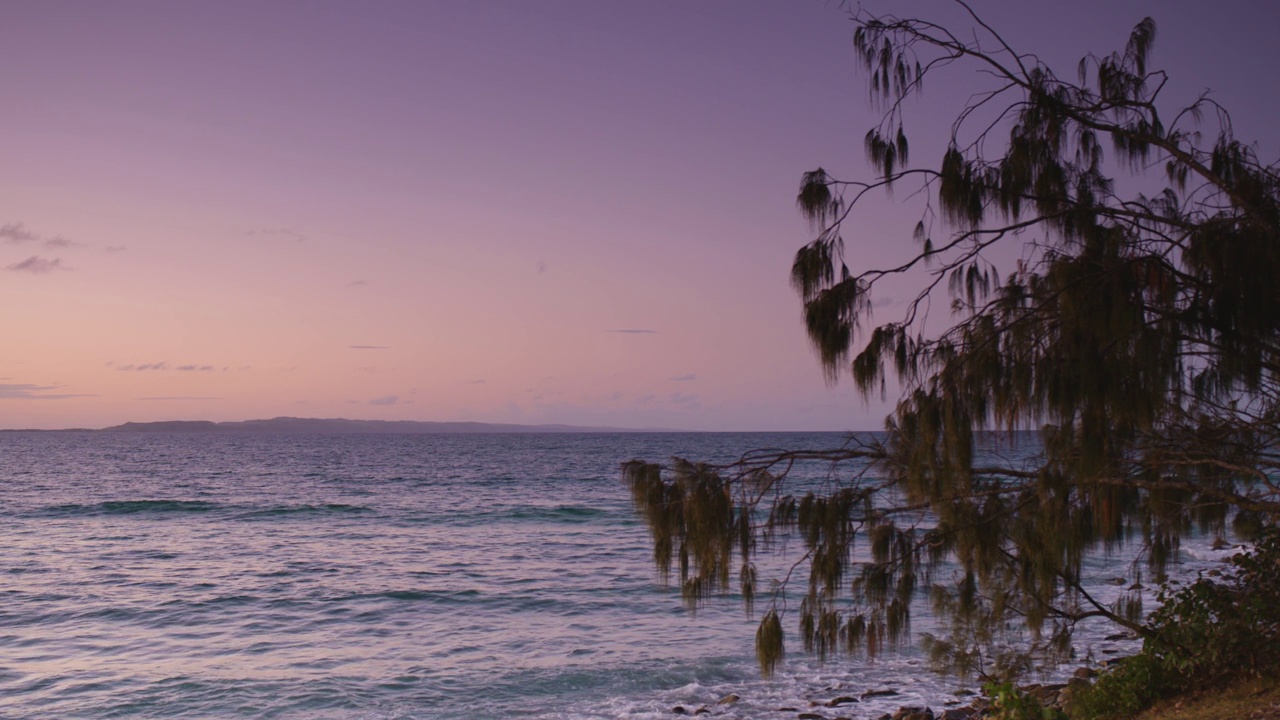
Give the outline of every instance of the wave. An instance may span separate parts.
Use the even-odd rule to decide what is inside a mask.
[[[62,518],[113,515],[156,515],[209,513],[218,511],[237,512],[236,519],[264,519],[302,515],[322,515],[375,513],[371,507],[338,503],[290,505],[278,505],[262,508],[256,508],[196,500],[171,500],[143,499],[108,501],[92,504],[64,504],[45,507],[33,513],[39,517],[55,517]]]
[[[79,516],[188,513],[206,513],[222,508],[219,504],[203,501],[179,500],[128,500],[126,501],[109,501],[93,504],[67,504],[46,507],[37,514],[48,517],[75,517]]]
[[[508,517],[515,520],[573,522],[586,522],[592,519],[606,515],[606,511],[592,507],[572,505],[563,505],[552,508],[548,507],[528,507],[518,508],[510,511]]]
[[[282,505],[248,511],[238,516],[239,519],[256,519],[305,515],[355,514],[375,512],[372,508],[361,506],[336,503],[313,505],[309,504],[297,505]]]

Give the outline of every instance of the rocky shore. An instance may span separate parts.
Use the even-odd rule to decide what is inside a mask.
[[[781,706],[774,709],[779,713],[794,713],[795,720],[972,720],[985,717],[991,713],[994,701],[970,690],[958,690],[938,707],[919,705],[902,705],[892,712],[859,712],[859,708],[868,705],[868,700],[881,700],[876,705],[883,708],[883,699],[899,696],[899,690],[891,687],[864,690],[857,694],[836,694],[829,698],[809,700],[807,706]],[[1017,687],[1021,692],[1032,697],[1046,707],[1060,709],[1065,708],[1074,689],[1091,682],[1098,672],[1089,667],[1079,667],[1067,683],[1028,684]],[[694,706],[674,705],[669,709],[674,716],[737,716],[731,710],[741,699],[739,695],[730,693],[711,703]],[[1112,664],[1119,661],[1114,659],[1104,664]]]

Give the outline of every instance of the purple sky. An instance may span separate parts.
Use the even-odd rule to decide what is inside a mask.
[[[0,427],[96,427],[127,421],[298,416],[589,424],[734,430],[878,428],[888,406],[857,399],[846,381],[829,389],[803,334],[798,301],[786,282],[791,255],[808,237],[793,201],[800,174],[821,164],[846,177],[868,177],[861,137],[877,119],[853,62],[847,13],[832,2],[583,2],[33,2],[8,4],[0,37],[0,84],[8,101],[0,123]],[[1156,64],[1170,71],[1169,107],[1208,89],[1235,114],[1237,134],[1276,156],[1280,9],[1258,2],[975,2],[973,6],[1020,48],[1038,53],[1069,77],[1081,53],[1115,50],[1145,14],[1158,20]],[[931,87],[908,115],[915,159],[934,165],[954,111],[983,80],[968,72]],[[852,266],[884,264],[910,250],[913,208],[880,202],[861,217],[849,249]],[[883,2],[866,8],[959,22],[955,7],[945,2]],[[880,301],[888,314],[909,290],[890,287]]]

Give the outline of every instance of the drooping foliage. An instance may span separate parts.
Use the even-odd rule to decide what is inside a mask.
[[[1280,172],[1234,135],[1229,115],[1206,94],[1171,115],[1160,96],[1167,77],[1150,64],[1157,29],[1150,17],[1137,24],[1121,52],[1081,60],[1075,80],[1066,80],[1033,55],[1019,53],[971,11],[974,30],[958,34],[924,20],[873,16],[858,11],[853,45],[884,118],[864,139],[874,179],[845,182],[822,168],[803,175],[797,202],[817,235],[796,253],[790,280],[802,299],[804,323],[830,381],[848,373],[866,395],[897,386],[903,393],[883,435],[831,452],[756,453],[721,468],[677,462],[672,473],[636,460],[623,469],[655,539],[655,559],[664,571],[678,558],[685,599],[693,606],[727,587],[735,570],[749,610],[760,599],[755,554],[792,539],[802,542],[809,580],[796,621],[806,648],[819,653],[860,649],[873,652],[906,636],[909,599],[926,591],[952,630],[928,641],[935,654],[962,669],[991,673],[1010,658],[990,654],[1008,628],[1026,627],[1039,650],[1067,652],[1072,626],[1097,615],[1146,633],[1136,593],[1105,604],[1090,596],[1080,582],[1086,556],[1132,541],[1145,547],[1151,575],[1160,576],[1189,528],[1225,534],[1230,524],[1252,531],[1276,523],[1280,501]],[[987,83],[958,114],[937,169],[910,164],[905,100],[941,67],[970,62]],[[883,238],[857,236],[856,212],[868,192],[910,183],[928,201],[901,265],[850,270],[844,241],[883,243]],[[786,576],[772,587],[757,643],[762,669],[770,673],[782,654]],[[900,275],[920,279],[920,292],[895,321],[873,324],[871,300],[877,285]],[[788,467],[805,459],[832,462],[831,482],[797,496],[789,494]],[[1028,428],[1040,433],[1034,462],[1000,462],[999,444],[1015,444]],[[954,313],[946,327],[929,322],[925,309],[944,292]],[[944,579],[933,574],[945,562],[956,569]],[[871,552],[854,552],[860,537]]]

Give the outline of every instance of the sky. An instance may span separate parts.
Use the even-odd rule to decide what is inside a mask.
[[[810,236],[793,203],[801,173],[821,165],[848,179],[869,179],[861,138],[879,118],[854,62],[848,9],[824,0],[548,0],[544,2],[50,2],[4,2],[0,39],[0,316],[0,428],[102,427],[129,421],[185,419],[236,420],[281,416],[541,423],[703,430],[846,430],[879,428],[894,398],[859,398],[847,380],[828,386],[803,331],[799,300],[787,283],[791,256]],[[1169,71],[1168,101],[1184,105],[1205,89],[1234,112],[1237,136],[1257,141],[1264,159],[1276,156],[1280,9],[1262,2],[1114,1],[972,0],[976,10],[1018,48],[1036,53],[1071,78],[1079,56],[1120,48],[1134,23],[1151,14],[1159,25],[1154,64]],[[918,211],[899,198],[871,203],[848,238],[854,269],[903,259]],[[969,72],[950,74],[907,109],[915,158],[939,158],[950,119],[983,79]],[[958,29],[968,27],[949,1],[864,2],[868,11],[936,18]],[[886,286],[876,299],[878,320],[891,319],[911,287]]]

